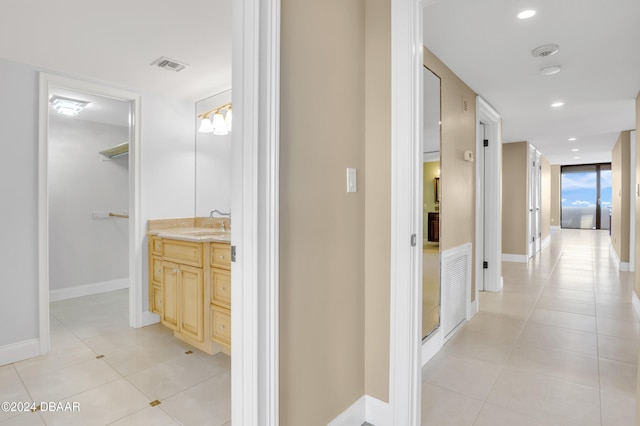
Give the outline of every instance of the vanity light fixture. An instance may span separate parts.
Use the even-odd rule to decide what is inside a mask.
[[[71,98],[67,98],[55,95],[49,99],[49,103],[59,114],[69,116],[75,116],[87,106],[91,102],[79,100]]]
[[[217,107],[196,116],[202,120],[198,131],[201,133],[214,133],[214,135],[227,135],[232,129],[232,105],[230,103]]]

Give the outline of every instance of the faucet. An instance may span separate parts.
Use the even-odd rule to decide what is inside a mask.
[[[230,220],[231,216],[231,211],[227,213],[222,212],[216,209],[215,209],[210,212],[210,216],[208,217],[212,218],[214,217],[214,213],[217,213],[222,216],[228,216]],[[220,230],[222,231],[226,231],[225,223],[226,222],[222,221],[220,223]]]

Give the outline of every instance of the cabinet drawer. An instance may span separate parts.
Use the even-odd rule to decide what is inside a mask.
[[[156,236],[150,236],[150,244],[151,252],[156,255],[161,255],[162,253],[162,239]]]
[[[182,264],[198,267],[202,267],[202,244],[184,241],[162,239],[162,255],[164,259]]]
[[[219,343],[230,346],[231,342],[231,318],[229,309],[220,308],[216,306],[211,306],[211,339]]]
[[[225,269],[230,269],[231,265],[231,250],[229,244],[217,243],[211,243],[211,266],[220,268]]]
[[[151,278],[154,283],[159,285],[161,283],[162,277],[162,258],[153,256],[151,260],[152,264],[152,269],[151,267],[152,274]]]
[[[231,309],[231,276],[230,271],[218,269],[211,269],[211,281],[210,279],[211,286],[211,303],[216,304]]]

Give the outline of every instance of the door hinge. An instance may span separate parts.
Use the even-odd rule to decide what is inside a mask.
[[[488,261],[483,261],[483,269],[488,269]]]
[[[488,147],[489,145],[489,141],[488,139],[484,139],[483,141],[483,145],[484,147]]]
[[[236,262],[236,246],[231,246],[231,262]]]
[[[417,245],[417,238],[416,234],[412,234],[411,237],[411,246],[414,247]]]

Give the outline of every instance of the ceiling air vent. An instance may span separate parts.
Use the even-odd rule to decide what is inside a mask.
[[[547,44],[549,45],[544,45],[536,48],[532,50],[531,54],[535,57],[543,57],[541,58],[547,57],[553,55],[559,51],[559,46],[555,44]]]
[[[154,65],[160,68],[170,71],[178,72],[184,69],[187,65],[165,57],[161,57],[151,64],[153,67]]]

